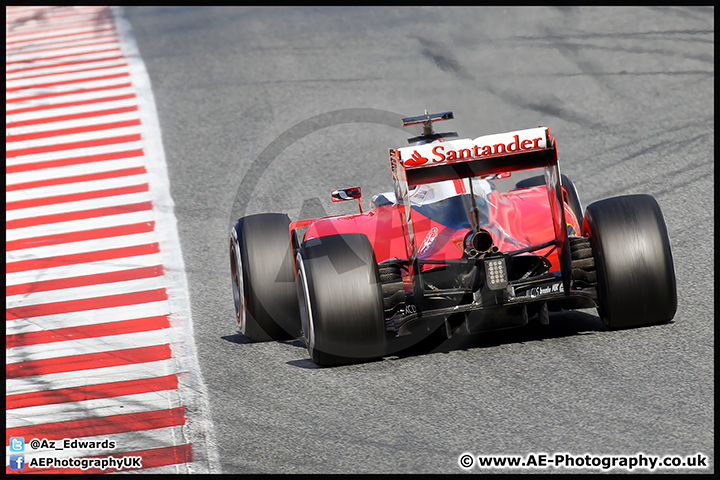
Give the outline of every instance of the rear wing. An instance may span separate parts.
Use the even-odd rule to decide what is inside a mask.
[[[460,178],[515,171],[548,166],[554,163],[557,159],[554,142],[547,128],[541,127],[519,131],[478,137],[479,138],[436,142],[396,149],[397,158],[405,170],[409,187],[420,184]]]
[[[442,140],[389,150],[390,160],[396,197],[400,214],[410,268],[412,275],[419,275],[418,255],[412,221],[412,210],[409,197],[409,188],[415,185],[544,167],[549,200],[554,224],[555,240],[562,272],[564,291],[569,295],[571,274],[570,255],[555,139],[551,136],[547,127],[539,127],[519,131],[483,136],[472,139],[446,141]],[[414,286],[406,284],[406,297],[420,294],[409,290],[417,290],[419,281]]]

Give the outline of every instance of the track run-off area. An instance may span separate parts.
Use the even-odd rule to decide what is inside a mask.
[[[95,473],[141,469],[153,473],[211,473],[212,441],[208,438],[207,399],[196,359],[185,276],[154,103],[145,70],[129,30],[118,12],[109,7],[6,7],[6,473]],[[118,463],[101,462],[112,456]]]

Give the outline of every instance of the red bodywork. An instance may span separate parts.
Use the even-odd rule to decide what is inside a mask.
[[[292,222],[290,230],[308,226],[303,240],[337,234],[359,233],[366,235],[372,245],[378,262],[394,258],[402,260],[408,271],[402,275],[406,296],[422,296],[422,285],[415,282],[417,269],[424,271],[442,264],[427,261],[459,260],[468,255],[477,256],[467,240],[470,233],[485,231],[492,237],[494,251],[505,253],[520,250],[547,257],[551,272],[560,272],[566,296],[570,290],[571,274],[568,235],[582,230],[568,203],[567,193],[561,186],[556,143],[545,126],[518,131],[446,142],[442,139],[389,151],[396,203],[385,204],[364,214]],[[465,185],[474,193],[473,179],[505,178],[512,172],[542,168],[546,185],[501,192],[493,187],[486,191],[486,196],[467,193]],[[433,184],[449,186],[450,181],[454,188],[424,204],[425,196],[411,200],[411,189]]]
[[[555,238],[552,215],[549,203],[547,188],[543,186],[514,190],[502,193],[496,190],[492,191],[488,198],[488,212],[487,223],[481,226],[493,236],[494,245],[503,253],[546,242]],[[378,263],[390,258],[406,258],[406,249],[398,206],[393,204],[379,207],[363,214],[352,215],[297,222],[290,226],[291,230],[309,225],[303,240],[335,234],[358,233],[365,234],[371,242]],[[438,222],[422,214],[417,208],[413,207],[413,224],[420,260],[460,259],[463,255],[465,238],[471,228],[455,228]],[[577,233],[582,229],[568,204],[564,203],[566,223]],[[559,271],[560,267],[556,250],[547,257],[552,264],[551,271]],[[537,255],[546,255],[555,247],[548,247],[533,253]],[[430,269],[433,265],[425,265],[422,269]]]

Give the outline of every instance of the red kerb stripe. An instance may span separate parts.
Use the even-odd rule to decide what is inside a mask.
[[[75,438],[149,430],[184,425],[186,421],[185,414],[185,407],[177,407],[177,408],[83,419],[46,424],[32,425],[6,429],[6,438],[14,436],[23,436],[31,438],[44,438],[50,440],[54,440],[66,438]]]
[[[38,65],[8,70],[6,71],[6,75],[26,71],[31,71],[41,69],[64,67],[87,64],[104,61],[121,60],[125,58],[121,55],[112,56],[72,61]]]
[[[101,198],[131,194],[136,193],[149,192],[149,186],[146,182],[142,184],[125,186],[109,189],[99,190],[47,197],[24,200],[6,203],[6,211],[65,203]]]
[[[168,344],[95,353],[38,360],[10,364],[6,364],[6,379],[20,378],[38,375],[44,375],[64,372],[85,370],[166,360],[171,358],[171,350]],[[87,436],[85,435],[67,435],[72,436]],[[40,424],[34,427],[42,427]]]
[[[43,15],[47,13],[52,13],[53,18],[61,18],[82,17],[103,14],[108,7],[14,7],[13,5],[11,12],[12,13],[17,15],[18,12],[32,13],[43,12]]]
[[[135,224],[121,225],[103,228],[62,233],[36,237],[26,238],[10,241],[6,241],[6,252],[22,249],[82,241],[143,233],[147,233],[154,230],[154,222],[144,222]]]
[[[62,19],[91,19],[96,17],[103,20],[107,14],[107,7],[93,8],[90,10],[82,10],[78,11],[76,7],[47,7],[29,8],[20,10],[14,7],[11,12],[6,12],[7,15],[12,14],[13,24],[21,20],[23,24],[28,21],[33,20],[41,20],[49,18],[45,15],[51,14],[53,20]],[[24,12],[28,12],[24,17],[16,18]],[[68,12],[66,9],[72,9]]]
[[[28,59],[12,61],[7,61],[6,65],[26,64],[29,62],[37,63],[66,58],[82,56],[91,54],[94,55],[102,53],[121,53],[121,49],[117,45],[118,41],[115,35],[105,35],[111,39],[107,40],[82,43],[77,43],[72,46],[72,48],[80,48],[90,46],[105,45],[109,44],[116,45],[112,48],[109,48],[97,50],[85,50],[66,54],[43,57],[36,56],[32,59]],[[68,50],[67,46],[63,47],[57,47],[33,50],[32,52],[24,52],[27,54],[36,54],[42,52],[64,50]]]
[[[70,102],[51,104],[45,104],[29,107],[19,108],[11,110],[6,110],[6,115],[9,116],[24,113],[34,112],[43,110],[63,108],[101,103],[133,98],[137,98],[135,93],[127,93],[127,94],[104,97],[93,98]]]
[[[49,280],[6,286],[6,296],[25,294],[62,289],[119,282],[162,276],[164,272],[162,265],[155,265],[157,266],[143,267],[111,272],[86,275]]]
[[[25,49],[39,48],[50,46],[70,48],[73,43],[106,35],[115,35],[116,33],[109,22],[105,21],[103,25],[104,30],[96,29],[87,25],[78,27],[66,26],[61,26],[51,29],[41,29],[29,30],[15,33],[7,37],[6,46],[6,54],[10,56],[20,54],[25,54],[30,53]],[[58,33],[62,31],[66,31],[63,33]]]
[[[94,218],[106,216],[117,215],[143,211],[152,210],[152,201],[138,203],[107,207],[88,210],[33,217],[23,218],[6,221],[6,230],[42,225]]]
[[[86,125],[68,128],[53,130],[47,130],[36,132],[15,135],[11,134],[6,136],[6,143],[41,139],[53,137],[100,131],[126,127],[137,126],[141,124],[139,119],[131,119],[127,120],[106,123]]]
[[[67,177],[62,177],[23,183],[8,185],[6,187],[6,192],[57,185],[93,181],[126,176],[139,175],[147,173],[145,167],[136,167],[132,168],[82,175]]]
[[[86,263],[90,263],[113,259],[152,254],[159,252],[159,243],[152,243],[152,244],[124,247],[112,249],[50,257],[48,258],[40,258],[6,263],[6,274],[32,270],[37,270],[61,266]]]
[[[178,380],[175,374],[164,376],[113,382],[53,390],[31,392],[6,396],[6,410],[35,406],[75,402],[161,391],[178,389]]]
[[[66,75],[104,70],[122,67],[127,67],[127,64],[123,62],[118,62],[111,65],[105,65],[85,68],[83,69],[75,69],[64,71],[56,71],[41,73],[33,75],[17,76],[5,81],[15,81],[49,77],[61,75]]]
[[[139,157],[144,155],[143,149],[133,149],[124,151],[112,152],[101,154],[91,155],[60,159],[26,163],[14,165],[6,166],[6,174],[25,172],[49,168],[56,168],[64,166],[75,165],[128,158]]]
[[[105,32],[114,31],[114,26],[109,27],[97,29],[89,28],[84,31],[53,35],[44,35],[40,37],[21,39],[16,40],[12,41],[6,41],[6,51],[8,45],[13,45],[21,43],[26,43],[36,41],[39,39],[44,39],[42,40],[50,39],[63,38],[75,36],[88,35],[99,34],[97,33]]]
[[[165,288],[157,288],[159,289],[104,296],[58,302],[17,307],[6,309],[6,320],[24,319],[41,316],[54,315],[91,310],[134,305],[167,300],[168,296]]]
[[[61,20],[54,17],[52,26],[40,25],[36,24],[24,25],[7,33],[7,40],[14,40],[16,44],[20,44],[43,39],[43,34],[53,33],[57,34],[63,31],[69,34],[73,33],[78,36],[93,37],[92,27],[107,27],[112,25],[110,19],[104,18],[100,18],[96,20],[89,18],[73,20]],[[50,44],[65,44],[77,41],[77,39],[62,39],[48,43]],[[66,32],[71,29],[85,29],[85,31],[77,32]],[[7,49],[12,51],[17,50],[18,46]],[[109,35],[107,33],[97,35]],[[114,35],[114,32],[109,33]]]
[[[141,140],[141,133],[121,136],[95,139],[91,140],[51,145],[31,147],[22,149],[10,150],[6,150],[6,158],[11,158],[26,155],[38,154],[93,147],[123,143],[136,142]]]
[[[52,117],[46,117],[38,118],[15,122],[6,123],[6,129],[26,126],[68,121],[88,118],[128,113],[138,111],[138,106],[132,105],[133,106],[128,106],[102,110],[89,111]]]
[[[98,25],[98,20],[102,20],[101,25],[107,25],[110,19],[108,18],[96,19],[89,16],[87,18],[71,19],[64,19],[53,17],[53,24],[55,31],[62,29],[74,28],[92,26]],[[19,29],[8,33],[6,38],[14,38],[48,32],[48,28],[42,25],[24,25]]]
[[[16,87],[6,88],[6,92],[10,93],[28,89],[40,89],[72,84],[115,79],[125,77],[129,77],[129,72],[125,72],[114,74],[101,76],[76,79],[48,83],[24,85]]]
[[[6,65],[25,65],[31,62],[35,65],[54,60],[75,57],[81,57],[89,55],[94,55],[102,53],[122,53],[118,46],[119,40],[115,33],[107,33],[95,36],[88,41],[84,41],[87,39],[77,39],[66,42],[44,45],[37,45],[34,48],[23,47],[18,51],[7,50],[6,55],[12,58],[25,58],[20,60],[6,61]],[[58,55],[44,56],[49,52],[68,52],[72,53],[63,53]],[[98,49],[99,46],[113,46],[110,48]]]
[[[10,75],[14,73],[27,72],[31,72],[35,70],[42,70],[50,68],[71,67],[75,65],[87,65],[98,62],[107,62],[115,60],[124,60],[125,57],[121,55],[108,55],[110,56],[97,58],[88,58],[81,60],[72,60],[68,62],[46,63],[47,64],[34,65],[27,67],[16,68],[5,72],[6,75]],[[67,70],[65,73],[77,72],[82,70]],[[17,80],[21,78],[29,78],[27,77],[16,77],[7,80]]]
[[[167,315],[104,323],[62,328],[53,330],[45,330],[16,334],[6,335],[6,349],[20,346],[43,344],[71,340],[100,337],[158,330],[171,327]]]
[[[84,94],[93,92],[125,88],[132,87],[131,83],[127,82],[112,85],[81,89],[82,90],[75,90],[55,92],[51,92],[21,97],[7,98],[5,99],[7,104],[23,102],[27,102],[33,100],[45,99],[59,96],[79,94]]]

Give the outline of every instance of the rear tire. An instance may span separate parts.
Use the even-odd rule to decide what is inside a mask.
[[[303,335],[312,361],[321,366],[333,366],[371,360],[383,356],[386,350],[386,331],[383,309],[383,299],[377,264],[371,244],[364,234],[344,234],[315,238],[303,243],[297,256],[297,284]]]
[[[299,312],[289,231],[290,221],[288,215],[271,213],[247,216],[239,219],[231,231],[230,240],[230,261],[236,316],[242,334],[254,341],[268,341],[294,338],[300,335]]]
[[[612,329],[636,327],[664,323],[674,318],[677,306],[676,282],[671,251],[665,223],[659,206],[654,198],[648,195],[628,195],[595,202],[587,207],[582,234],[589,237],[595,261],[599,302],[598,310],[600,317],[607,327]]]

